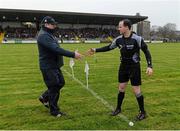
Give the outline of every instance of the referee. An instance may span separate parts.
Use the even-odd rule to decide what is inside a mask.
[[[116,38],[115,38],[113,42],[107,46],[106,46],[99,48],[92,48],[88,50],[88,55],[92,55],[96,52],[104,52],[112,50],[118,47],[120,50],[121,58],[120,56],[121,63],[119,69],[118,75],[119,85],[118,87],[119,89],[117,100],[117,105],[116,110],[112,112],[112,116],[115,116],[121,113],[121,107],[123,100],[125,96],[125,90],[129,80],[130,80],[134,94],[135,94],[139,107],[139,113],[136,117],[137,120],[142,120],[146,118],[146,113],[144,107],[144,98],[142,94],[140,88],[141,82],[141,78],[140,57],[140,48],[144,53],[146,58],[147,64],[147,69],[146,71],[147,75],[152,75],[153,71],[152,66],[151,55],[148,49],[147,45],[144,41],[143,38],[137,35],[131,31],[132,22],[128,19],[125,19],[119,22],[119,24],[118,31],[119,29],[121,35]]]

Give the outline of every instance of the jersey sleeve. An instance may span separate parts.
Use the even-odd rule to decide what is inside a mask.
[[[152,68],[152,58],[149,50],[147,44],[143,41],[145,40],[141,39],[141,49],[144,53],[146,58],[147,64],[148,67]]]
[[[116,42],[117,40],[118,39],[114,39],[112,43],[106,46],[100,48],[96,48],[95,51],[98,52],[104,52],[112,50],[118,47]]]

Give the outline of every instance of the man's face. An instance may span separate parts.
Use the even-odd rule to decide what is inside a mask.
[[[123,21],[120,21],[118,27],[118,29],[121,35],[122,34],[123,35],[126,31],[127,33],[128,27],[126,26],[124,26]]]
[[[46,23],[45,26],[46,27],[50,29],[54,29],[58,26],[54,24],[50,24]]]

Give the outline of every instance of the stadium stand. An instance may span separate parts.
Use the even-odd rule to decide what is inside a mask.
[[[127,18],[131,20],[133,24],[135,24],[148,18],[147,16],[133,15],[135,16],[121,15],[99,14],[82,13],[68,12],[43,11],[26,10],[4,9],[0,9],[0,25],[3,30],[4,28],[4,43],[10,43],[14,41],[28,41],[27,43],[31,43],[30,41],[35,42],[36,35],[40,28],[40,23],[43,17],[48,15],[53,17],[54,18],[61,24],[57,25],[59,26],[59,30],[58,30],[56,35],[60,42],[71,41],[72,43],[77,41],[82,42],[89,41],[108,42],[119,35],[119,33],[116,29],[116,25],[117,26],[119,21],[123,19]]]

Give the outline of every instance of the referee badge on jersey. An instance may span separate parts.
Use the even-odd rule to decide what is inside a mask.
[[[134,45],[126,45],[126,47],[129,51],[130,50],[134,48]]]

